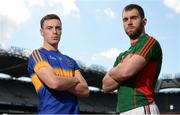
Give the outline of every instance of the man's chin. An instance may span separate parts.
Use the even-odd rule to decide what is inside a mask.
[[[55,40],[51,41],[51,44],[58,44],[59,42],[59,40]]]
[[[129,33],[127,34],[131,39],[134,38],[134,34],[132,33]]]
[[[125,33],[129,36],[133,36],[134,35],[134,31],[130,31]]]
[[[57,46],[59,42],[52,42],[51,45],[56,46]]]
[[[132,40],[139,38],[139,36],[140,36],[142,32],[138,31],[139,32],[130,32],[126,34],[131,38],[129,39],[133,39]]]

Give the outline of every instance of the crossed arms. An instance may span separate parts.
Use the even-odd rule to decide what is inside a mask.
[[[41,68],[36,72],[36,73],[42,82],[46,85],[51,89],[55,90],[60,91],[66,90],[73,94],[77,96],[82,96],[87,97],[89,95],[89,91],[88,86],[85,80],[81,74],[75,74],[75,76],[74,77],[70,77],[58,76],[56,74],[51,66],[46,66]]]
[[[123,82],[126,80],[131,78],[132,77],[142,69],[146,64],[147,63],[144,57],[141,56],[136,54],[135,54],[131,56],[130,54],[127,56],[126,57],[122,63],[120,63],[115,67],[114,67],[108,71],[103,79],[103,85],[102,87],[105,93],[111,92],[118,88],[121,84]]]
[[[56,90],[60,91],[65,90],[70,91],[68,92],[72,93],[77,96],[83,96],[87,97],[89,95],[89,91],[88,86],[85,80],[81,74],[75,74],[75,76],[73,77],[71,77],[57,76],[53,70],[54,69],[50,66],[46,66],[41,68],[35,73],[39,76],[40,80],[50,88]],[[116,67],[112,68],[109,72],[108,71],[103,79],[103,85],[102,87],[105,93],[111,92],[118,88],[119,87],[121,83],[130,78],[137,73],[145,66],[147,62],[146,62],[145,58],[139,55],[134,54],[133,56],[127,56],[123,62],[124,63],[119,63]]]

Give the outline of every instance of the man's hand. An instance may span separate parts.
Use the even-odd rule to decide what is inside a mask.
[[[77,96],[84,97],[88,97],[89,95],[89,91],[87,83],[83,76],[82,76],[80,72],[77,72],[79,73],[75,75],[74,78],[75,78],[80,82],[68,89],[69,92]]]
[[[102,87],[104,92],[106,93],[111,92],[118,88],[119,87],[119,83],[113,79],[112,79],[110,75],[109,77],[109,72],[108,74],[107,72],[102,81],[103,82],[103,86]]]

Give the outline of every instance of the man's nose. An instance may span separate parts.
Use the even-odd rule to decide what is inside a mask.
[[[130,18],[127,22],[128,25],[132,25],[132,20]]]
[[[56,28],[53,28],[53,33],[57,33],[57,32]]]

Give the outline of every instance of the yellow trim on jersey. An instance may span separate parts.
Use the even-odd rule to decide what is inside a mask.
[[[42,88],[44,86],[38,77],[37,74],[33,74],[31,77],[33,85],[34,85],[36,92],[38,92],[40,88]]]
[[[61,76],[70,77],[74,77],[76,75],[80,74],[80,71],[78,70],[72,71],[74,70],[65,70],[58,68],[54,68],[54,70],[57,76]]]
[[[42,60],[43,60],[38,50],[37,49],[37,54],[42,62]]]
[[[46,61],[41,61],[37,63],[36,64],[34,68],[35,73],[36,72],[42,67],[50,66],[48,62]]]
[[[37,63],[41,61],[43,61],[43,60],[38,50],[34,50],[32,54],[32,56],[35,62]]]
[[[69,70],[64,70],[57,68],[54,69],[54,70],[57,76],[74,77],[72,76],[79,75],[80,73],[80,71],[79,70],[75,70],[73,73],[73,71]],[[39,78],[37,74],[34,74],[31,76],[32,82],[36,90],[37,93],[41,87],[42,88],[44,86],[40,79]],[[74,75],[73,74],[74,72]]]
[[[75,70],[75,75],[80,75],[81,74],[79,70]]]
[[[35,50],[34,53],[38,63],[40,60],[41,62],[40,57],[37,52],[40,52],[37,50]]]
[[[37,61],[33,53],[32,56],[32,57],[35,62],[36,64],[37,62]]]

